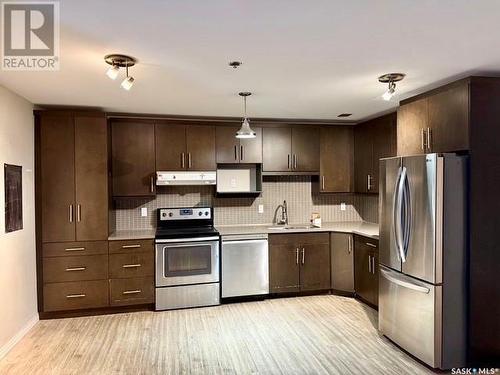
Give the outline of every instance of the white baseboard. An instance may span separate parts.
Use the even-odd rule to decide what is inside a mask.
[[[0,360],[5,356],[6,356],[9,351],[28,333],[35,324],[39,321],[39,316],[37,312],[22,328],[22,329],[17,332],[8,342],[1,347],[0,348]]]

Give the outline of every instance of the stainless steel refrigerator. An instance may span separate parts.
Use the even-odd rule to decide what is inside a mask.
[[[465,366],[466,334],[466,261],[467,233],[466,197],[467,191],[467,157],[453,154],[429,154],[415,156],[380,159],[380,230],[379,331],[405,350],[433,368],[447,369]]]

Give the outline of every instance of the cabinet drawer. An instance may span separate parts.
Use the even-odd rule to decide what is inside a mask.
[[[43,259],[43,275],[44,283],[77,281],[106,279],[108,279],[108,255],[90,255],[88,256],[56,257]]]
[[[378,240],[366,237],[359,236],[355,236],[355,247],[356,249],[363,248],[367,250],[372,251],[378,252],[378,247],[379,243]]]
[[[110,278],[127,278],[151,276],[154,276],[154,264],[153,251],[148,252],[139,252],[131,254],[111,254],[109,257],[109,268]]]
[[[329,244],[329,233],[325,232],[326,233],[301,233],[279,234],[275,234],[269,235],[269,241],[270,245],[282,245],[301,246],[307,244]]]
[[[116,279],[110,280],[110,304],[113,306],[118,306],[138,304],[154,303],[154,286],[153,277],[148,277],[146,278]]]
[[[95,281],[75,282],[44,284],[44,312],[63,310],[69,310],[91,308],[105,307],[109,305],[109,295],[108,280],[99,280]]]
[[[73,256],[82,255],[91,255],[108,254],[108,241],[93,241],[91,242],[74,242],[52,243],[44,243],[42,246],[42,253],[43,257]]]
[[[109,254],[122,253],[151,252],[153,252],[153,240],[127,240],[123,241],[109,241]]]

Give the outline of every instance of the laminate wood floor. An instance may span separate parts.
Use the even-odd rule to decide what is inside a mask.
[[[160,312],[145,312],[40,321],[0,363],[0,374],[379,374],[427,374],[432,372],[404,353],[377,332],[377,312],[354,299],[330,295],[322,295],[230,304],[213,307]]]

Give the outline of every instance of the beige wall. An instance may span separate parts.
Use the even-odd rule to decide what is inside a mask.
[[[33,105],[0,85],[0,235],[0,357],[38,320],[36,284],[35,236],[34,189],[34,134]],[[4,163],[10,164],[21,165],[23,169],[23,229],[15,232],[5,233],[5,227],[4,174],[3,169]]]

